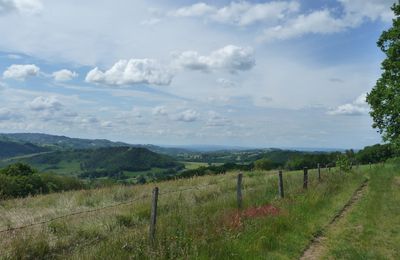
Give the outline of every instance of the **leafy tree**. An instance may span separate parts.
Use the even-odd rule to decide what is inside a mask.
[[[274,165],[272,161],[269,159],[265,158],[254,161],[254,165],[255,169],[260,170],[269,170],[273,169]]]
[[[382,33],[377,43],[378,47],[385,53],[386,58],[382,63],[382,74],[375,86],[367,96],[367,101],[372,109],[370,113],[374,121],[373,126],[374,128],[378,128],[380,133],[383,135],[383,139],[392,143],[398,148],[400,144],[400,4],[395,4],[391,7],[394,12],[395,16],[392,27]]]
[[[336,166],[340,168],[341,170],[345,172],[349,172],[351,169],[351,163],[349,159],[345,154],[342,154],[337,157]]]

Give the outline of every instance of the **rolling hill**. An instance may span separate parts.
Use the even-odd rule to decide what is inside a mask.
[[[0,159],[3,159],[18,156],[40,153],[49,151],[49,149],[47,148],[38,146],[31,143],[24,143],[9,141],[4,139],[0,139]]]
[[[106,147],[104,148],[76,150],[60,151],[55,151],[50,153],[35,155],[28,158],[23,158],[12,161],[10,163],[17,161],[23,162],[33,166],[44,172],[53,172],[61,174],[78,175],[85,173],[89,175],[83,177],[108,177],[111,175],[123,172],[131,172],[148,171],[154,168],[167,170],[181,168],[182,164],[178,163],[172,158],[168,156],[155,153],[145,148],[129,147]]]
[[[145,148],[149,150],[157,153],[166,154],[172,156],[176,156],[179,154],[186,154],[191,152],[186,149],[182,148],[170,147],[161,147],[156,145],[146,144],[130,144],[122,142],[115,142],[105,139],[92,139],[72,138],[64,136],[53,135],[38,133],[11,133],[13,134],[0,133],[0,140],[7,140],[15,142],[28,142],[34,144],[38,146],[50,148],[54,150],[65,150],[88,149],[92,149],[108,147],[134,147]]]

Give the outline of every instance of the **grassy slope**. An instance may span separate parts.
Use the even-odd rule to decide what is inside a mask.
[[[332,231],[327,235],[328,239],[326,258],[345,259],[400,259],[400,253],[400,175],[397,170],[390,167],[382,168],[380,167],[375,169],[370,176],[370,183],[367,192],[362,199],[354,208],[348,217],[340,225],[337,229]]]
[[[302,174],[298,172],[285,173],[286,198],[282,200],[277,198],[277,182],[275,172],[258,172],[244,173],[244,207],[271,204],[279,208],[282,213],[277,216],[235,220],[235,173],[218,176],[208,176],[160,183],[159,217],[157,225],[158,238],[153,248],[148,243],[149,199],[134,204],[91,214],[54,221],[49,224],[16,232],[11,236],[0,236],[1,257],[17,258],[24,255],[30,255],[34,257],[66,257],[92,259],[126,258],[131,257],[135,259],[158,258],[222,258],[241,259],[245,258],[292,259],[300,256],[314,234],[320,231],[333,216],[349,199],[354,191],[364,180],[364,174],[357,172],[344,176],[334,172],[328,173],[323,172],[323,182],[318,184],[314,171],[310,173],[311,184],[307,193],[302,190]],[[150,193],[152,184],[133,187],[115,187],[91,191],[69,192],[16,200],[0,202],[0,226],[10,226],[21,225],[70,212],[95,208],[140,197]],[[206,184],[210,186],[182,192],[165,194],[165,192],[193,187]]]

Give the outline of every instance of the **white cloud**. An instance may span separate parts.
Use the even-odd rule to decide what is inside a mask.
[[[321,10],[319,11],[315,11],[307,15],[301,15],[285,24],[266,29],[261,39],[266,41],[277,40],[284,40],[301,36],[305,34],[326,34],[339,32],[345,29],[347,25],[343,20],[333,17],[329,10]]]
[[[349,115],[354,116],[367,114],[369,110],[368,106],[366,102],[366,93],[364,93],[351,103],[346,104],[338,106],[337,108],[332,110],[327,113],[330,115]]]
[[[24,80],[29,76],[37,76],[40,70],[40,68],[33,64],[24,65],[14,64],[10,66],[3,72],[3,78],[7,79],[8,78],[19,80]]]
[[[273,27],[265,28],[263,35],[258,39],[263,41],[284,40],[299,37],[306,34],[329,34],[336,33],[360,26],[365,20],[379,20],[385,22],[390,22],[393,17],[393,14],[389,7],[396,1],[392,0],[337,0],[342,5],[343,13],[338,17],[334,15],[332,10],[328,9],[317,10],[307,14],[302,14],[288,19],[286,23],[277,25]]]
[[[172,12],[172,15],[180,17],[203,17],[218,22],[226,24],[232,24],[241,26],[245,26],[260,22],[274,22],[285,18],[288,14],[296,12],[299,10],[299,4],[295,1],[277,1],[262,3],[252,3],[245,1],[240,2],[232,2],[228,5],[221,7],[221,8],[203,3],[198,3],[180,8]]]
[[[213,52],[208,56],[201,56],[198,52],[194,51],[186,51],[180,54],[175,55],[175,59],[174,62],[180,67],[191,70],[199,70],[204,72],[221,69],[222,70],[226,70],[232,73],[239,71],[249,70],[255,66],[255,61],[254,52],[252,48],[248,47],[241,47],[233,45],[228,45]]]
[[[197,111],[190,109],[188,109],[179,114],[176,120],[178,121],[189,122],[193,122],[197,120],[199,116],[199,113]]]
[[[34,14],[40,12],[43,8],[42,2],[39,0],[0,0],[0,14],[3,13],[7,13],[16,11],[21,13],[28,14]]]
[[[180,17],[199,17],[216,12],[217,10],[216,8],[205,3],[200,2],[202,3],[197,3],[190,6],[188,6],[182,7],[170,13],[172,14],[172,15]]]
[[[170,85],[173,76],[168,69],[164,68],[159,62],[151,59],[131,59],[129,60],[121,60],[116,63],[108,70],[104,72],[96,67],[88,73],[85,80],[86,82],[103,84],[110,85],[133,85],[138,84],[161,85]]]
[[[63,106],[61,102],[58,101],[56,97],[48,97],[40,96],[38,97],[37,97],[32,101],[28,104],[29,108],[35,111],[51,111],[49,112],[57,111],[61,110]]]
[[[234,82],[228,79],[223,78],[219,78],[218,80],[217,78],[217,83],[223,87],[225,88],[229,88],[236,87],[237,84]]]
[[[63,69],[52,73],[52,77],[53,76],[55,81],[68,81],[73,79],[74,78],[78,76],[78,74],[77,73],[66,69]]]
[[[153,115],[160,116],[164,116],[168,115],[168,113],[165,107],[163,106],[158,106],[154,108],[153,107],[152,113]]]
[[[371,20],[381,20],[385,22],[390,22],[393,17],[393,13],[390,8],[396,1],[394,0],[338,0],[343,6],[345,12],[348,16],[352,16],[352,19],[360,19],[367,18]]]

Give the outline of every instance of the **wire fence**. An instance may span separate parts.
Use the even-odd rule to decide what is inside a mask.
[[[24,229],[37,226],[42,225],[58,220],[71,217],[97,212],[109,209],[132,204],[139,201],[144,201],[152,196],[148,194],[143,196],[130,200],[118,203],[97,208],[93,209],[79,211],[66,214],[54,217],[49,219],[36,222],[25,225],[13,227],[0,227],[0,234]],[[227,181],[226,178],[209,184],[198,185],[194,187],[186,188],[182,189],[172,190],[160,193],[159,196],[163,196],[171,194],[180,193],[193,190],[199,190],[222,183]]]
[[[197,191],[226,182],[235,180],[231,179],[223,178],[217,181],[214,180],[213,183],[199,185],[192,187],[174,190],[167,190],[167,191],[158,193],[158,186],[154,188],[152,194],[147,194],[140,197],[136,198],[126,201],[114,204],[87,210],[78,211],[54,217],[44,220],[24,225],[12,227],[0,227],[0,234],[10,232],[21,230],[42,225],[58,220],[82,215],[97,212],[128,205],[151,198],[152,198],[151,217],[151,225],[155,225],[153,227],[150,226],[150,231],[154,233],[149,236],[155,238],[155,226],[156,221],[157,217],[157,204],[158,196],[163,196],[190,191]],[[237,177],[236,189],[237,201],[239,210],[242,206],[242,191],[244,188],[242,181],[242,173],[239,173]],[[279,171],[278,179],[279,183],[279,194],[282,199],[284,197],[283,192],[283,180],[281,176],[282,172],[283,171]],[[304,170],[303,189],[307,189],[308,179],[308,170],[306,166]],[[318,179],[320,182],[320,174],[322,168],[318,167],[318,168],[313,170],[318,170]],[[251,191],[256,189],[248,187],[244,190]],[[274,177],[276,175],[270,175],[268,178]],[[157,189],[157,191],[155,194],[155,189]]]

